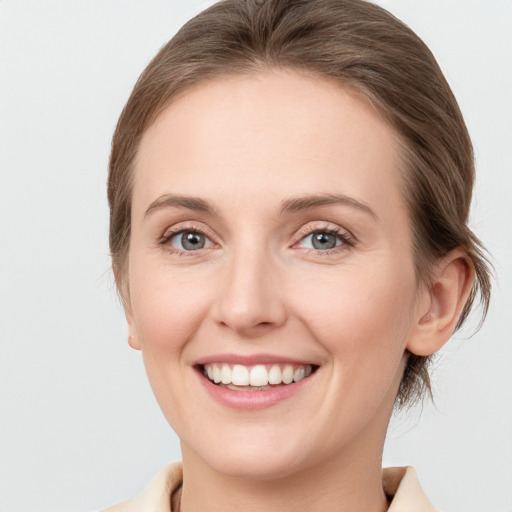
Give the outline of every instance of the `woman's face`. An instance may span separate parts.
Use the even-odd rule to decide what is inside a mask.
[[[134,178],[132,224],[128,271],[129,295],[125,301],[132,346],[141,349],[152,388],[164,413],[182,441],[183,455],[226,474],[256,478],[279,477],[327,462],[379,455],[386,427],[403,370],[404,354],[421,311],[411,249],[411,227],[403,195],[395,133],[370,105],[354,93],[328,81],[284,72],[270,72],[247,76],[228,77],[204,83],[177,98],[145,133],[138,154]]]

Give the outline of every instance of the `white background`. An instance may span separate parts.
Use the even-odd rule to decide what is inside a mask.
[[[174,0],[0,0],[0,512],[77,512],[97,509],[137,494],[160,467],[180,457],[177,439],[162,417],[147,383],[139,353],[128,348],[124,320],[109,271],[105,186],[110,139],[118,116],[139,73],[164,42],[206,2]],[[475,337],[453,339],[439,360],[435,377],[436,404],[394,420],[384,457],[385,464],[414,464],[430,499],[445,512],[512,512],[512,346],[510,322],[512,309],[512,0],[382,0],[382,4],[417,31],[435,53],[458,97],[476,147],[478,178],[471,224],[493,254],[499,282],[487,323]]]

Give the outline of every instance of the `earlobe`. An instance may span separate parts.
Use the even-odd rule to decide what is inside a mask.
[[[140,350],[141,348],[140,344],[136,336],[133,336],[133,335],[129,333],[128,338],[128,343],[130,347],[136,350]]]
[[[113,260],[112,267],[117,288],[123,307],[128,327],[128,343],[130,347],[137,350],[141,349],[140,343],[136,334],[135,329],[132,309],[129,289],[128,286],[127,281],[119,265],[116,261]]]
[[[427,356],[436,352],[447,342],[453,333],[471,290],[474,277],[474,269],[466,253],[461,247],[451,252],[436,265],[433,274],[433,278],[430,285],[421,291],[417,316],[407,347],[408,351],[416,355]]]
[[[133,315],[129,301],[123,301],[125,314],[126,319],[128,327],[128,342],[130,347],[136,350],[140,350],[141,346],[134,326]]]
[[[136,332],[132,308],[129,295],[128,296],[123,297],[123,306],[128,328],[128,342],[130,347],[136,350],[140,350],[141,346]]]

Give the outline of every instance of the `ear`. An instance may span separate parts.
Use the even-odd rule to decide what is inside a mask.
[[[133,311],[132,309],[130,293],[127,280],[125,275],[117,263],[113,260],[112,267],[117,288],[123,307],[128,327],[128,342],[131,348],[138,350],[140,350],[141,346],[137,336],[134,321]]]
[[[127,298],[123,299],[123,305],[126,319],[128,327],[128,342],[131,348],[137,350],[141,350],[141,345],[137,333],[135,326],[132,308],[131,303],[128,296]]]
[[[413,354],[421,356],[427,356],[434,353],[444,346],[454,332],[457,323],[471,290],[474,278],[474,268],[464,248],[457,248],[446,256],[435,266],[430,284],[420,291],[417,313],[414,326],[406,348]]]

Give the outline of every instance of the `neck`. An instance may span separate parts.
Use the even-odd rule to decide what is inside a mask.
[[[192,452],[183,447],[184,485],[181,495],[175,496],[175,501],[182,502],[179,509],[173,502],[173,509],[182,512],[212,512],[220,510],[224,512],[239,512],[242,504],[245,512],[281,512],[285,510],[294,510],[294,512],[383,512],[387,510],[388,503],[382,488],[381,462],[380,453],[372,462],[366,457],[336,456],[318,466],[313,466],[288,476],[274,480],[262,480],[242,479],[221,473],[208,466]]]

